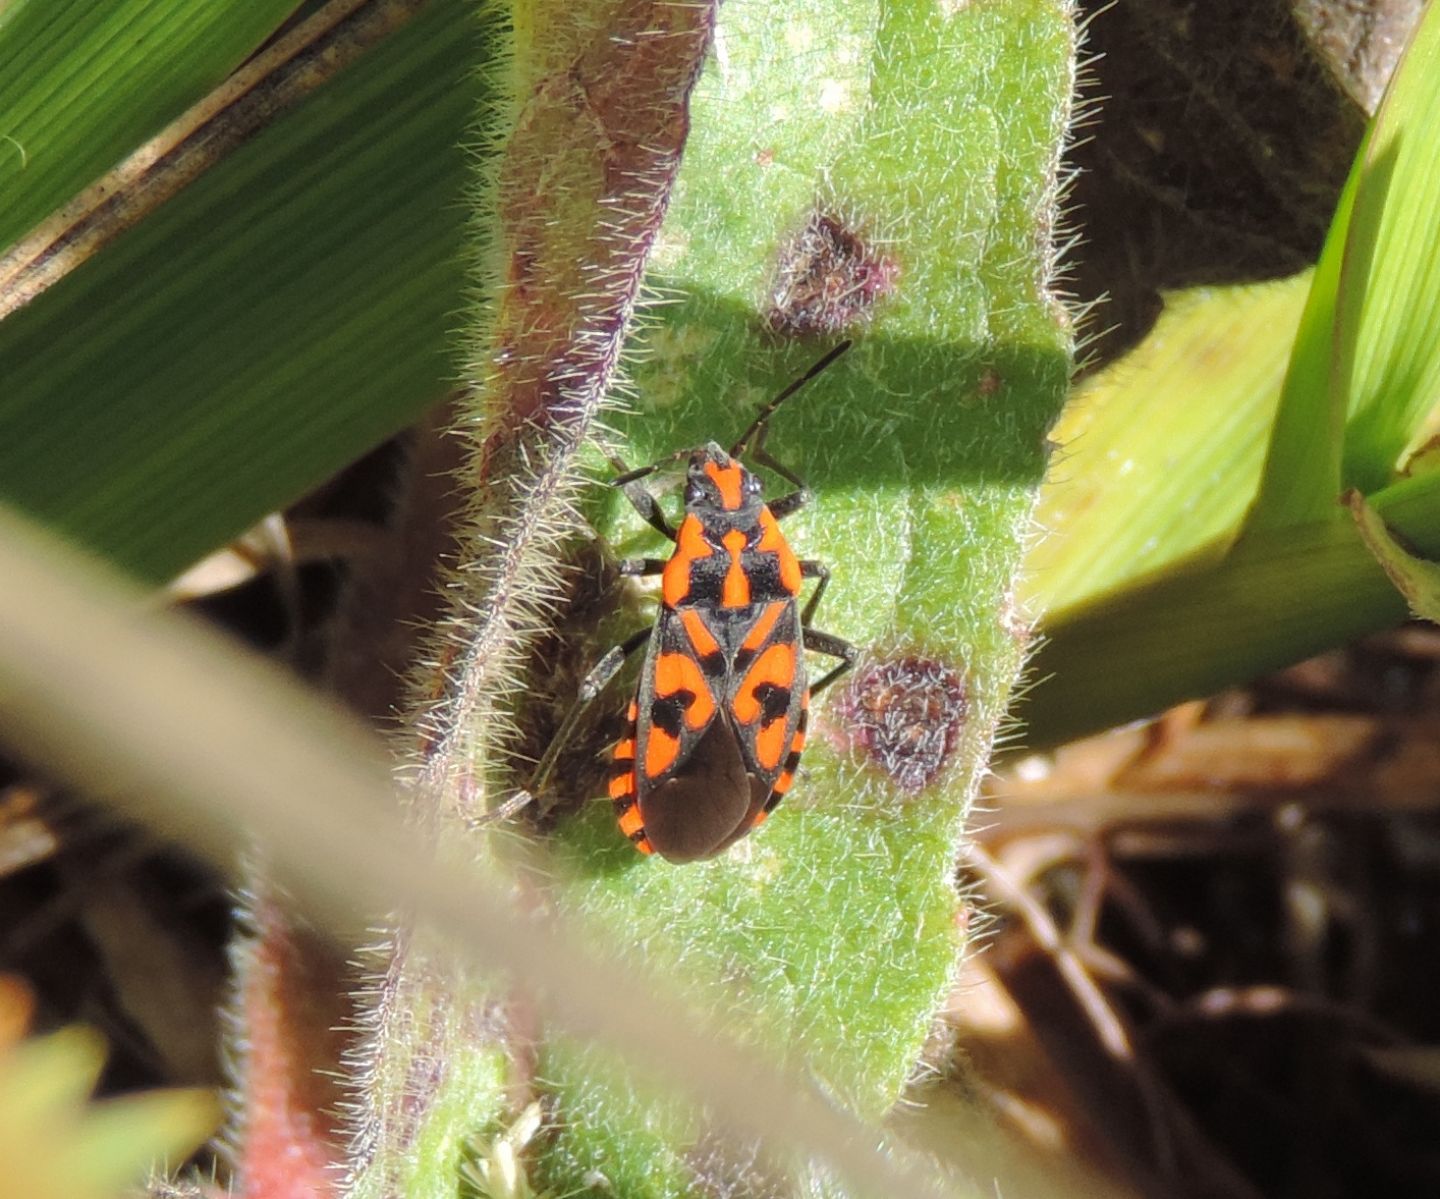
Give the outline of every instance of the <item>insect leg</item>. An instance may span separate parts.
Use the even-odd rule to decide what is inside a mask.
[[[622,559],[618,564],[619,574],[623,577],[636,577],[651,576],[662,573],[668,562],[664,559],[644,558]]]
[[[817,586],[802,610],[802,626],[809,625],[831,578],[831,572],[827,565],[817,560],[805,559],[800,562],[801,578],[819,579]]]
[[[808,490],[803,480],[794,472],[771,455],[765,447],[769,432],[769,426],[767,424],[760,427],[755,437],[754,445],[749,448],[746,456],[750,461],[768,468],[802,491]]]
[[[468,826],[472,829],[479,829],[508,821],[517,815],[534,800],[534,794],[527,790],[521,790],[508,798],[497,807],[469,821]]]
[[[859,649],[850,643],[833,635],[805,627],[802,631],[804,648],[839,659],[839,664],[817,682],[811,685],[810,692],[813,697],[852,668],[859,656]]]
[[[764,466],[794,485],[796,490],[781,497],[769,504],[770,510],[777,520],[782,519],[810,503],[813,498],[813,493],[799,476],[768,453],[765,446],[770,426],[766,424],[760,426],[755,436],[755,442],[746,455],[749,460],[757,465]]]
[[[671,541],[676,540],[676,533],[663,512],[655,496],[639,484],[632,483],[621,485],[622,492],[637,512],[649,525]]]
[[[609,460],[618,473],[610,482],[611,486],[620,488],[630,503],[646,522],[673,542],[677,534],[664,515],[655,496],[646,489],[638,485],[639,481],[662,467],[687,455],[690,451],[686,450],[667,456],[641,468],[631,469],[619,458],[611,456]]]
[[[809,504],[813,498],[813,493],[805,486],[797,490],[780,497],[768,505],[773,516],[778,520],[783,519]]]
[[[669,540],[674,541],[677,534],[665,516],[656,497],[644,487],[639,485],[638,480],[654,470],[658,463],[637,471],[630,471],[622,460],[612,456],[609,461],[618,472],[617,477],[611,481],[611,485],[619,487],[630,504],[645,521]]]
[[[538,764],[529,789],[531,795],[541,795],[560,754],[584,711],[618,673],[627,659],[649,640],[654,626],[647,626],[618,646],[614,647],[601,658],[581,682],[575,699]]]
[[[577,698],[577,703],[587,703],[595,698],[619,671],[625,661],[637,650],[646,644],[653,631],[654,625],[647,625],[620,645],[611,648],[597,663],[581,682]]]

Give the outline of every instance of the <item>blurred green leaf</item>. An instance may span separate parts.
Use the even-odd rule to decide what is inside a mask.
[[[0,1199],[111,1199],[125,1187],[138,1185],[152,1166],[186,1159],[216,1127],[219,1111],[213,1094],[201,1091],[161,1091],[88,1106],[87,1098],[98,1077],[105,1055],[100,1037],[83,1029],[73,1028],[0,1050]]]

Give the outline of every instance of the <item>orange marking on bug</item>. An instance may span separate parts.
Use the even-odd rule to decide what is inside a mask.
[[[697,610],[691,607],[683,611],[681,615],[682,623],[692,647],[701,658],[720,652],[720,646]]]
[[[778,767],[786,746],[785,736],[786,726],[785,716],[781,715],[774,718],[760,729],[755,740],[756,756],[761,766],[768,770]]]
[[[739,509],[742,503],[742,473],[739,465],[720,466],[712,462],[707,462],[704,468],[707,475],[716,486],[720,493],[722,503],[727,512]]]
[[[679,739],[652,724],[646,744],[645,767],[646,778],[656,778],[672,765],[678,756],[680,745]]]
[[[634,779],[633,772],[628,772],[610,780],[608,794],[612,800],[620,800],[634,794]]]
[[[793,647],[788,644],[776,643],[767,648],[752,665],[735,697],[732,709],[736,718],[746,725],[758,720],[762,710],[757,694],[759,688],[768,683],[780,687],[788,687],[794,679],[796,660]]]
[[[705,541],[701,522],[694,515],[686,515],[677,532],[676,550],[666,564],[662,576],[662,595],[664,603],[669,607],[676,607],[685,600],[689,593],[691,568],[697,560],[711,556],[714,552],[713,548]]]
[[[748,544],[748,538],[745,532],[736,529],[724,534],[723,543],[731,558],[730,564],[723,582],[722,593],[722,606],[730,608],[746,607],[750,602],[751,593],[749,579],[742,566],[741,557]]]
[[[758,545],[759,550],[776,554],[779,561],[779,572],[782,586],[793,595],[799,594],[802,578],[801,568],[798,560],[780,529],[779,524],[767,505],[761,511],[759,519],[763,534]]]
[[[622,832],[628,837],[639,831],[643,828],[643,822],[638,805],[632,805],[619,815],[618,823]]]
[[[616,744],[613,755],[614,759],[618,761],[628,759],[633,760],[636,750],[636,743],[634,737],[628,737]]]
[[[633,842],[637,850],[642,853],[648,855],[653,854],[653,847],[647,838],[642,837],[640,840]]]
[[[781,795],[787,792],[793,782],[793,772],[786,769],[778,778],[771,793]]]
[[[702,671],[694,658],[682,653],[664,653],[656,661],[654,678],[656,694],[664,699],[684,691],[695,697],[685,708],[685,720],[691,729],[699,729],[708,724],[714,715],[715,705]]]
[[[627,708],[626,719],[633,724],[638,718],[638,700],[632,699]]]
[[[769,604],[742,643],[742,648],[756,653],[768,638],[784,608],[784,601]]]
[[[752,819],[750,826],[752,830],[764,822],[768,818],[768,813],[762,810],[755,815]]]

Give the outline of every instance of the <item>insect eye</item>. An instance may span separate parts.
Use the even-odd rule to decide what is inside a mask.
[[[692,479],[687,482],[684,497],[686,505],[692,505],[700,502],[704,499],[705,493],[703,486],[696,480]]]
[[[758,495],[761,491],[762,487],[760,479],[756,476],[747,474],[744,480],[744,490],[747,495]]]

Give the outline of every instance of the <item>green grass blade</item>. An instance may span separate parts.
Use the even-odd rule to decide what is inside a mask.
[[[1313,520],[1334,518],[1334,502],[1340,488],[1347,400],[1335,359],[1336,302],[1346,251],[1351,214],[1362,175],[1363,151],[1347,179],[1306,299],[1293,343],[1278,330],[1272,331],[1279,349],[1289,348],[1289,362],[1268,443],[1262,479],[1246,527],[1255,531],[1280,529]]]
[[[1204,288],[1168,296],[1157,326],[1133,352],[1084,381],[1073,393],[1052,436],[1060,447],[1036,509],[1040,536],[1026,557],[1025,597],[1048,623],[1064,623],[1066,612],[1160,570],[1208,544],[1218,553],[1234,537],[1259,485],[1267,431],[1273,422],[1286,370],[1290,340],[1312,288],[1309,272],[1286,280],[1236,288]]]
[[[1040,748],[1160,712],[1175,702],[1201,697],[1405,619],[1407,606],[1348,519],[1332,519],[1296,526],[1275,537],[1241,539],[1219,564],[1202,549],[1192,571],[1179,563],[1162,577],[1077,610],[1062,624],[1050,630],[1031,668],[1042,681],[1026,699],[1027,745]],[[1368,499],[1381,518],[1414,552],[1427,558],[1440,557],[1440,477],[1432,473],[1399,481]]]
[[[1344,481],[1367,494],[1387,484],[1440,395],[1440,199],[1440,7],[1431,5],[1422,17],[1379,110],[1364,155],[1364,168],[1351,219],[1336,316],[1337,368],[1349,399],[1350,416],[1345,442]]]
[[[1391,504],[1402,514],[1434,488],[1424,475],[1389,484],[1406,452],[1428,436],[1440,387],[1440,356],[1433,330],[1440,324],[1440,76],[1440,11],[1431,7],[1417,30],[1351,174],[1301,318],[1257,500],[1238,542],[1225,532],[1152,574],[1075,592],[1081,602],[1057,615],[1034,667],[1042,680],[1027,705],[1032,744],[1040,745],[1150,715],[1179,700],[1207,694],[1402,618],[1405,609],[1339,504],[1346,483],[1364,493],[1375,514],[1360,510],[1371,545],[1411,599],[1424,595],[1428,566],[1410,560],[1384,528],[1388,524],[1425,556],[1434,552],[1428,529],[1392,520]],[[1136,542],[1133,532],[1096,519],[1060,553],[1079,557]],[[1181,512],[1162,503],[1146,518],[1157,524]],[[1085,474],[1083,445],[1070,465]],[[1141,487],[1135,506],[1151,503],[1151,491]],[[1137,472],[1142,479],[1159,471],[1148,463]]]
[[[408,422],[447,391],[454,374],[446,342],[465,279],[458,253],[466,217],[459,202],[468,176],[460,143],[480,101],[473,17],[465,0],[435,0],[401,30],[65,280],[0,325],[0,496],[132,572],[152,580],[162,579],[297,496]]]
[[[119,0],[10,0],[0,15],[0,252],[224,79],[296,6],[293,0]]]

